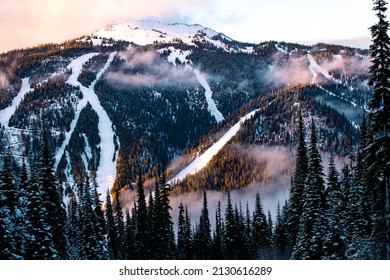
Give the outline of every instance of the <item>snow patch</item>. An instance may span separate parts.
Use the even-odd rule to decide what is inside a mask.
[[[322,74],[323,76],[329,80],[333,81],[337,83],[341,83],[332,76],[330,75],[328,71],[323,68],[319,65],[317,63],[313,57],[309,52],[307,55],[307,57],[309,61],[309,69],[313,76],[311,83],[314,84],[315,84],[318,74]]]
[[[202,86],[205,90],[205,95],[208,106],[208,110],[213,117],[215,118],[217,122],[220,122],[224,120],[224,118],[223,114],[219,111],[215,102],[212,97],[212,92],[210,87],[205,78],[198,69],[193,69],[194,72],[198,81]]]

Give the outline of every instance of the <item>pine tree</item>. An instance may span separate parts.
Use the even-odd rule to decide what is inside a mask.
[[[105,211],[105,215],[107,231],[107,243],[109,255],[110,259],[114,260],[118,259],[118,250],[117,230],[115,224],[115,220],[109,190],[107,190],[106,199]]]
[[[132,220],[128,209],[126,209],[126,213],[125,214],[126,218],[125,225],[125,248],[124,250],[126,254],[124,258],[128,260],[133,259],[134,257],[133,253],[134,249],[134,228]]]
[[[339,181],[339,175],[336,169],[333,153],[331,154],[329,164],[327,183],[327,188],[325,194],[326,231],[324,233],[324,243],[323,248],[324,254],[323,259],[335,259],[337,260],[344,259],[345,253],[345,245],[346,241],[345,224],[344,220],[347,214],[345,210],[343,202],[344,198],[344,194],[341,190],[341,185]]]
[[[210,257],[211,243],[211,227],[209,219],[209,215],[207,201],[207,196],[205,188],[203,191],[203,209],[202,207],[199,223],[198,249],[197,247],[198,254],[197,258],[200,259],[209,259]]]
[[[39,184],[41,185],[41,189],[43,193],[43,205],[47,212],[46,213],[45,218],[52,233],[53,241],[55,247],[61,259],[68,259],[67,244],[67,240],[65,232],[67,218],[64,203],[63,205],[62,192],[56,181],[53,168],[53,157],[49,145],[49,132],[44,132],[42,139],[42,147],[40,156],[39,175]]]
[[[142,181],[140,173],[138,177],[137,188],[137,197],[138,195],[137,204],[136,224],[135,239],[135,248],[134,253],[136,259],[149,259],[150,255],[150,250],[148,244],[149,239],[148,222],[148,218],[147,207],[145,199],[144,188]]]
[[[23,252],[23,236],[21,220],[22,219],[22,215],[18,198],[19,197],[18,190],[13,179],[11,154],[8,151],[3,158],[3,167],[0,173],[0,221],[2,225],[0,231],[3,240],[0,243],[1,259],[21,259]]]
[[[25,217],[26,221],[25,250],[25,258],[31,260],[46,260],[59,259],[60,257],[53,241],[53,236],[46,218],[47,212],[43,201],[44,193],[37,177],[37,171],[32,159],[30,159],[30,172],[28,180],[26,195],[26,213]]]
[[[225,211],[225,220],[224,233],[223,242],[225,251],[224,253],[225,259],[232,260],[238,258],[238,253],[240,246],[237,242],[238,238],[237,235],[238,235],[237,231],[238,229],[235,216],[234,210],[231,201],[230,191],[228,189],[227,196],[227,205]]]
[[[253,245],[254,255],[253,253],[255,259],[269,259],[270,244],[271,240],[268,239],[268,227],[266,215],[264,213],[263,207],[261,202],[261,198],[259,193],[256,194],[255,207],[252,220],[253,238]]]
[[[116,196],[116,202],[114,206],[114,212],[115,226],[117,230],[117,234],[118,250],[118,259],[125,259],[126,254],[125,249],[125,228],[123,214],[119,199],[119,194],[117,191]]]
[[[177,226],[177,255],[178,259],[185,259],[184,251],[185,237],[185,218],[184,213],[185,213],[183,205],[181,201],[178,208],[179,210],[178,221]]]
[[[385,238],[377,242],[385,243],[386,249],[386,258],[390,260],[390,196],[389,191],[390,177],[390,137],[389,133],[390,111],[390,43],[388,33],[389,27],[389,23],[386,19],[387,2],[383,0],[374,0],[373,2],[378,22],[371,27],[372,42],[370,49],[371,60],[369,85],[373,87],[374,91],[372,96],[368,105],[371,111],[368,116],[370,121],[370,126],[375,135],[374,139],[369,146],[369,156],[373,163],[368,167],[373,173],[374,177],[379,179],[374,191],[375,197],[374,203],[380,210],[375,213],[374,222],[374,226],[377,232],[377,237],[381,235]],[[384,225],[383,234],[378,233],[380,225]]]
[[[299,228],[300,218],[302,214],[303,204],[303,194],[305,183],[306,178],[308,173],[308,158],[306,145],[305,140],[304,125],[302,117],[302,113],[299,109],[298,128],[297,134],[298,134],[296,154],[296,161],[295,172],[292,180],[291,187],[289,195],[289,204],[287,220],[289,230],[288,231],[291,251],[295,244]]]
[[[291,258],[290,257],[287,248],[288,247],[287,232],[286,220],[287,210],[288,209],[287,204],[281,209],[279,201],[278,200],[277,208],[275,225],[273,241],[274,247],[273,245],[274,251],[275,259],[279,259],[283,260]]]
[[[187,207],[185,207],[185,225],[184,240],[185,242],[183,246],[184,248],[185,259],[189,260],[193,259],[193,242],[191,226],[191,221],[189,213]]]
[[[223,222],[221,214],[221,204],[219,200],[218,202],[215,217],[216,223],[212,241],[212,252],[211,259],[218,260],[222,260],[223,258],[222,238],[223,230]]]
[[[303,207],[296,244],[293,249],[292,256],[293,259],[321,259],[323,252],[322,250],[323,244],[322,236],[325,230],[324,205],[324,186],[322,162],[321,157],[317,148],[317,142],[316,129],[314,121],[312,119],[311,130],[311,140],[309,150],[309,171],[305,182],[305,186],[303,194]]]

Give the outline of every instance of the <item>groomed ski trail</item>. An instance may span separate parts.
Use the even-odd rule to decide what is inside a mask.
[[[112,123],[103,107],[102,106],[94,90],[94,88],[97,82],[108,68],[113,60],[116,52],[110,54],[103,68],[99,71],[94,80],[89,87],[83,86],[77,79],[81,73],[83,64],[93,57],[99,54],[97,53],[90,53],[79,57],[72,61],[67,68],[72,70],[72,75],[68,78],[67,83],[75,87],[79,87],[84,97],[79,102],[75,111],[75,117],[70,126],[70,130],[66,133],[64,142],[63,143],[57,152],[55,158],[55,168],[57,168],[60,160],[64,153],[73,132],[79,119],[80,113],[85,106],[89,103],[98,115],[99,119],[98,128],[101,140],[100,145],[100,161],[96,176],[96,180],[101,199],[105,200],[107,189],[111,188],[114,182],[116,174],[115,146],[113,141],[114,133],[112,126]]]
[[[258,109],[252,111],[243,117],[233,126],[215,143],[201,155],[195,158],[191,163],[172,179],[167,183],[170,183],[183,180],[187,175],[195,174],[204,168],[211,160],[227,143],[231,138],[235,136],[241,127],[242,123],[256,115],[254,114],[260,110]]]

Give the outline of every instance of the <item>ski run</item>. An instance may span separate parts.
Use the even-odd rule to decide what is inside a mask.
[[[111,53],[106,63],[96,76],[96,78],[89,87],[83,86],[77,79],[81,73],[84,62],[85,63],[90,59],[99,53],[91,53],[78,57],[69,64],[68,69],[72,70],[72,75],[68,78],[67,83],[75,87],[79,87],[84,97],[79,102],[75,111],[75,117],[71,123],[70,130],[66,133],[64,142],[56,153],[55,160],[55,167],[56,169],[63,155],[77,124],[82,109],[89,103],[98,115],[99,119],[98,129],[101,140],[100,145],[100,161],[96,176],[96,181],[98,185],[98,192],[100,193],[101,199],[105,200],[107,189],[112,187],[116,176],[116,164],[115,147],[113,139],[114,133],[112,123],[103,107],[102,106],[94,90],[94,86],[113,61],[115,53]]]
[[[167,183],[170,183],[183,180],[187,175],[191,175],[195,174],[204,168],[219,151],[237,134],[240,129],[242,124],[247,120],[252,118],[259,109],[257,109],[252,111],[243,117],[233,126],[215,143],[201,155],[197,157],[184,169]]]
[[[8,124],[10,119],[15,112],[20,103],[23,99],[27,92],[28,92],[32,89],[30,89],[29,78],[23,78],[22,81],[22,85],[20,90],[16,97],[12,100],[12,102],[10,106],[0,111],[0,123],[7,128],[9,128]]]

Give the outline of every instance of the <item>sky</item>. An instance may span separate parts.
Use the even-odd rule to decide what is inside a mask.
[[[370,43],[370,33],[368,28],[376,22],[371,0],[214,0],[16,0],[0,0],[0,52],[4,52],[12,49],[30,47],[41,43],[60,42],[87,34],[102,28],[109,24],[121,22],[128,20],[153,20],[165,23],[178,23],[199,24],[213,29],[239,41],[254,43],[272,40],[310,44],[321,42],[342,44],[356,47],[367,48]]]

